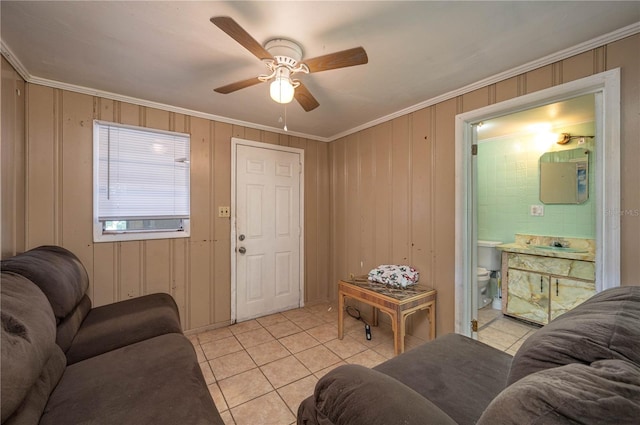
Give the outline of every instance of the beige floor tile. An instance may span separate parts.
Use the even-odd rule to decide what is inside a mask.
[[[332,340],[337,338],[338,334],[337,325],[337,321],[334,323],[326,323],[320,326],[315,327],[307,330],[308,333],[317,340],[322,343]]]
[[[274,390],[267,394],[231,409],[236,425],[284,425],[289,424],[295,421],[295,417],[281,398]]]
[[[285,337],[302,331],[303,330],[290,321],[278,323],[265,328],[277,339]]]
[[[334,369],[342,365],[348,364],[346,362],[342,361],[339,362],[318,371],[313,374],[319,379],[321,378],[329,372]]]
[[[331,311],[328,309],[335,310],[337,306],[331,303],[319,303],[312,305],[303,307],[305,308],[305,309],[314,314],[321,314],[327,311]]]
[[[228,406],[232,408],[253,399],[261,396],[269,392],[273,391],[273,388],[267,379],[260,370],[256,368],[223,380],[219,380],[218,384],[223,394]]]
[[[293,356],[283,358],[259,367],[272,385],[276,389],[307,376],[311,374],[311,373],[298,359]]]
[[[372,337],[371,340],[367,340],[364,328],[359,328],[351,331],[347,334],[351,337],[362,344],[370,348],[377,346],[381,344],[389,344],[393,345],[393,333],[391,329],[381,326],[376,327],[371,327],[371,333]]]
[[[295,357],[303,363],[311,372],[315,372],[337,363],[341,360],[339,357],[326,347],[322,345],[320,345],[295,354]]]
[[[235,337],[231,336],[231,337],[221,339],[203,344],[201,346],[205,355],[208,360],[211,360],[218,357],[242,350],[243,348],[241,344],[237,340]]]
[[[319,378],[311,375],[289,384],[277,390],[280,395],[292,412],[296,412],[301,402],[308,397],[313,394],[315,386]]]
[[[227,326],[223,328],[220,328],[204,332],[197,334],[198,339],[201,344],[226,338],[230,337],[233,335]]]
[[[234,421],[230,411],[228,410],[227,410],[223,412],[222,411],[220,415],[225,425],[236,425],[235,421]]]
[[[500,331],[510,335],[516,336],[518,338],[525,336],[529,332],[534,329],[538,329],[539,328],[518,321],[514,319],[504,317],[496,320],[492,322],[488,325],[489,328],[493,328]]]
[[[312,314],[308,314],[307,316],[300,317],[292,320],[296,325],[305,330],[313,328],[317,326],[323,325],[325,322],[317,316]]]
[[[216,379],[208,362],[204,362],[199,364],[204,377],[205,381],[207,384],[211,384],[216,382]]]
[[[478,340],[501,350],[506,350],[516,342],[519,338],[515,336],[507,334],[489,326],[478,333]]]
[[[315,340],[312,336],[305,332],[301,332],[296,334],[295,334],[279,339],[279,342],[285,346],[291,353],[295,353],[311,348],[320,344],[317,340]]]
[[[405,338],[405,351],[409,351],[408,350],[419,346],[425,343],[427,341],[419,337],[411,335],[406,335]]]
[[[492,309],[490,305],[486,307],[478,310],[478,325],[481,326],[485,325],[502,315],[501,311]]]
[[[364,334],[365,323],[350,316],[346,315],[345,316],[343,325],[344,327],[344,333],[348,333],[355,330],[361,330]]]
[[[309,317],[313,317],[313,314],[306,309],[304,308],[299,308],[297,309],[289,310],[287,311],[282,313],[286,318],[294,322],[299,319],[303,319]]]
[[[359,353],[345,360],[347,363],[354,364],[358,364],[370,368],[372,368],[382,363],[387,360],[384,356],[370,349]]]
[[[257,320],[249,320],[241,323],[237,323],[228,327],[229,330],[235,335],[246,332],[261,328],[262,327]]]
[[[377,345],[371,348],[375,351],[379,354],[388,359],[395,357],[395,352],[394,345],[393,341],[390,341],[390,342]]]
[[[260,366],[288,356],[291,354],[281,343],[274,339],[273,341],[248,348],[247,351],[257,365]]]
[[[216,383],[207,385],[211,396],[218,411],[220,412],[227,411],[228,407],[225,400],[219,387]]]
[[[281,313],[277,313],[269,315],[255,319],[264,327],[272,325],[286,321],[288,319]]]
[[[218,381],[238,374],[257,367],[257,366],[247,352],[243,350],[239,352],[233,353],[213,359],[209,363],[215,376]]]
[[[194,347],[195,353],[196,351],[197,359],[198,363],[201,363],[207,361],[206,357],[199,343],[197,343]]]
[[[236,337],[245,349],[268,342],[273,341],[274,337],[264,328],[260,327],[261,328],[256,329],[246,332],[237,334]]]
[[[343,340],[336,339],[323,344],[341,358],[346,359],[354,355],[367,349],[367,347],[357,341],[349,336],[344,336]]]
[[[317,316],[318,317],[326,322],[333,323],[337,325],[338,315],[337,309],[331,309],[333,310],[325,311],[316,314]]]

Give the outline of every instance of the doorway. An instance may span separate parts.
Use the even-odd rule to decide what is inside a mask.
[[[232,215],[231,230],[232,322],[238,322],[302,306],[304,297],[303,244],[303,150],[232,138]]]
[[[619,68],[497,104],[456,116],[456,214],[455,331],[464,335],[477,337],[471,322],[477,318],[478,299],[476,273],[477,268],[476,247],[478,236],[477,182],[474,149],[477,153],[477,126],[480,122],[588,94],[594,94],[596,109],[596,156],[598,160],[595,165],[596,207],[596,292],[620,285],[619,254],[619,217],[609,212],[619,210],[620,195],[619,186],[619,130],[620,116],[619,99],[620,83]]]

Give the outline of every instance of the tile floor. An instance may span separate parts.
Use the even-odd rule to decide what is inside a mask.
[[[320,304],[275,314],[217,329],[196,334],[188,335],[196,350],[202,371],[213,399],[227,425],[261,424],[268,425],[287,425],[295,423],[297,408],[302,400],[312,394],[317,380],[338,365],[353,363],[372,367],[394,356],[392,329],[383,325],[372,329],[372,340],[366,341],[363,323],[345,315],[345,336],[343,340],[337,340],[337,308],[329,304]],[[513,353],[531,331],[527,326],[503,317],[499,311],[482,310],[479,339],[506,352]],[[405,346],[407,350],[425,342],[419,338],[407,336]]]
[[[478,323],[479,327],[478,338],[480,341],[513,355],[527,338],[540,327],[502,315],[502,311],[492,309],[490,305],[478,311]]]

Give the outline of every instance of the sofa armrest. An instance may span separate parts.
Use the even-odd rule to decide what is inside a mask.
[[[69,365],[116,349],[165,334],[176,333],[182,334],[178,308],[171,295],[164,293],[155,293],[94,308],[90,310],[65,354]]]
[[[374,370],[351,364],[338,367],[330,372],[317,382],[313,396],[302,403],[298,411],[298,424],[322,424],[347,425],[360,424],[375,425],[418,424],[425,425],[432,424],[445,425],[457,423],[432,403],[410,388],[390,377]]]

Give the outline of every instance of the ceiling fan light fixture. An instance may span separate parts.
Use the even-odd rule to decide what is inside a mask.
[[[288,78],[277,77],[270,85],[270,96],[275,102],[284,104],[289,103],[293,100],[294,94],[294,88]]]
[[[365,50],[361,47],[354,48],[310,58],[301,63],[303,52],[302,47],[294,41],[280,38],[268,40],[263,46],[230,17],[219,16],[210,18],[211,22],[264,63],[270,73],[222,86],[213,90],[218,93],[226,94],[264,82],[272,81],[270,85],[270,96],[275,102],[283,104],[291,102],[294,98],[307,113],[320,105],[303,83],[291,77],[299,73],[306,74],[365,64],[369,61]]]
[[[283,104],[289,103],[293,100],[295,88],[290,79],[290,72],[288,68],[284,67],[278,67],[275,73],[275,77],[273,81],[270,85],[270,96],[275,102]]]

